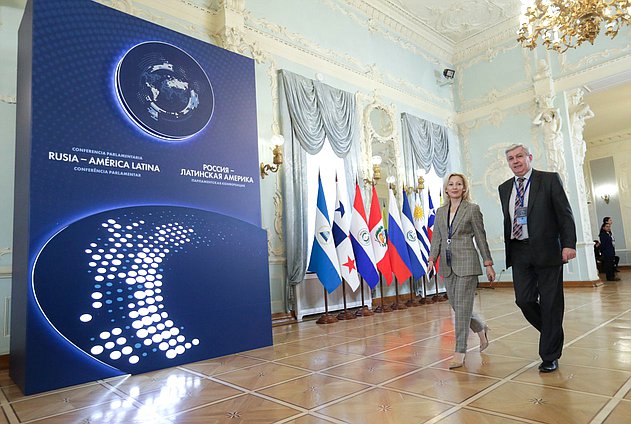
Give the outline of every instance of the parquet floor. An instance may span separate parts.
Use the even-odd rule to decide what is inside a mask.
[[[475,306],[488,320],[491,345],[482,355],[478,351],[478,337],[471,333],[465,368],[450,371],[447,367],[454,347],[451,313],[448,303],[437,303],[323,326],[311,321],[274,327],[274,346],[142,375],[120,377],[26,397],[13,384],[5,371],[0,372],[0,423],[208,423],[360,423],[364,424],[451,423],[631,423],[631,270],[620,274],[623,280],[596,288],[566,288],[565,345],[558,372],[547,374],[538,373],[537,335],[514,305],[512,289],[479,289]]]

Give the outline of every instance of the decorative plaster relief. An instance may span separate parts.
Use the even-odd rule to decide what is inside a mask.
[[[325,48],[301,35],[301,34],[289,32],[287,28],[266,20],[253,18],[250,13],[246,13],[245,25],[247,29],[265,37],[271,37],[284,44],[353,72],[370,78],[397,91],[423,99],[430,100],[435,104],[443,106],[447,102],[449,106],[453,106],[453,100],[445,98],[427,90],[423,86],[414,84],[407,80],[399,78],[391,74],[381,72],[375,64],[366,64],[349,54]]]
[[[356,93],[356,101],[360,109],[361,123],[364,134],[364,140],[361,170],[365,179],[372,180],[372,155],[380,155],[383,161],[381,165],[382,178],[392,175],[396,178],[398,184],[404,180],[404,170],[403,157],[397,133],[396,119],[397,115],[396,108],[393,104],[387,105],[382,102],[376,90],[370,95],[366,95],[360,92]],[[379,122],[375,122],[375,115],[384,117]]]
[[[583,238],[586,241],[591,240],[591,226],[588,207],[588,202],[591,197],[588,197],[587,188],[583,167],[586,151],[586,144],[583,135],[585,120],[594,117],[594,114],[588,105],[583,101],[584,91],[580,88],[568,93],[570,108],[570,112],[571,128],[570,126],[572,152],[575,166],[574,167],[576,177],[578,197],[578,201],[581,219]]]
[[[390,1],[376,0],[340,0],[364,14],[372,22],[368,24],[376,28],[375,22],[381,23],[385,28],[389,29],[393,32],[402,36],[401,41],[405,43],[411,42],[443,61],[450,62],[453,54],[453,43],[447,42],[444,38],[436,36],[434,32],[428,31],[427,26],[423,24],[412,14],[406,9]],[[387,34],[388,38],[397,36]],[[389,31],[383,30],[384,34]]]
[[[181,4],[188,7],[180,8],[159,9],[162,3],[136,0],[95,0],[99,3],[128,14],[170,29],[186,34],[190,35],[202,40],[209,40],[209,35],[207,29],[208,23],[202,19],[194,19],[194,17],[199,16],[198,10],[206,10],[199,5],[193,4],[189,1],[179,0]],[[196,9],[194,13],[189,13],[192,8]],[[155,9],[158,13],[153,12]]]
[[[459,78],[457,82],[458,95],[460,99],[460,112],[463,113],[500,101],[512,103],[503,107],[515,106],[515,102],[521,101],[517,94],[522,94],[531,91],[532,87],[531,82],[532,78],[531,53],[522,48],[522,59],[524,66],[525,77],[523,81],[520,81],[502,90],[492,89],[485,95],[469,99],[465,99],[464,88],[464,78]],[[481,62],[485,61],[490,63],[497,54],[503,54],[518,47],[517,45],[512,44],[500,47],[488,48],[479,55],[472,58],[467,62],[463,62],[456,65],[456,70],[459,74],[464,75],[467,69]]]
[[[568,178],[564,148],[564,140],[562,132],[562,121],[559,110],[553,107],[554,97],[540,97],[536,100],[539,107],[539,112],[531,123],[542,128],[547,154],[548,169],[558,172],[561,176],[564,184],[567,184]]]
[[[414,55],[419,56],[426,60],[426,61],[435,65],[440,65],[440,61],[434,56],[428,55],[424,49],[419,48],[412,42],[385,29],[379,23],[380,21],[374,18],[368,17],[366,15],[360,16],[340,6],[336,0],[323,0],[324,4],[336,13],[340,13],[354,21],[359,27],[367,28],[370,32],[379,34],[393,43],[408,51],[412,52]],[[386,19],[382,19],[381,22],[386,21]],[[349,4],[353,3],[351,0]]]
[[[285,244],[283,241],[283,200],[280,187],[278,185],[273,197],[274,209],[275,213],[274,218],[274,235],[268,228],[268,251],[270,256],[274,256],[278,258],[285,258]],[[280,182],[280,176],[277,174],[277,181]],[[279,240],[275,244],[274,240]]]
[[[6,95],[0,94],[0,101],[1,103],[12,104],[16,104],[17,100],[16,101],[16,96]]]
[[[219,40],[220,46],[228,50],[247,56],[251,58],[260,64],[270,59],[269,55],[261,49],[255,41],[247,41],[244,36],[244,35],[238,28],[232,27],[228,27],[223,31],[212,35]]]
[[[587,141],[587,145],[591,148],[619,142],[629,140],[631,140],[631,130],[625,130],[620,132],[606,135],[606,136],[600,138]]]
[[[608,49],[588,55],[580,59],[578,62],[571,64],[567,62],[567,54],[560,54],[558,58],[561,72],[563,74],[568,74],[587,70],[587,68],[596,68],[611,65],[612,61],[618,61],[625,58],[628,59],[628,55],[623,54],[631,51],[631,42],[622,48],[612,49]],[[613,57],[617,57],[614,59],[609,59]]]
[[[501,8],[502,3],[492,2],[482,2],[478,0],[468,0],[448,3],[443,0],[439,2],[425,6],[425,11],[420,18],[425,24],[431,27],[441,34],[456,42],[474,35],[484,29],[512,15],[513,10]]]

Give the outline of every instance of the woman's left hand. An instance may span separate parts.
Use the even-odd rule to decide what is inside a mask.
[[[486,266],[486,274],[489,282],[493,282],[494,281],[496,276],[493,266],[489,265],[490,266]]]

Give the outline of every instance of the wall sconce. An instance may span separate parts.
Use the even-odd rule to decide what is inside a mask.
[[[274,134],[271,139],[272,145],[274,145],[273,154],[273,165],[268,164],[260,163],[260,170],[261,178],[265,178],[265,176],[269,175],[269,172],[277,172],[280,166],[283,162],[282,146],[284,142],[284,138],[282,135],[278,135]]]
[[[396,178],[393,176],[389,176],[388,178],[387,176],[386,182],[388,185],[389,189],[395,190],[395,184]]]
[[[616,185],[610,184],[606,184],[599,186],[596,190],[596,195],[600,197],[606,204],[609,204],[612,196],[613,196],[617,193],[617,189]]]
[[[364,179],[364,183],[367,184],[376,185],[381,178],[381,170],[380,166],[382,162],[382,160],[381,156],[376,155],[374,156],[373,156],[371,161],[373,166],[373,179],[371,180],[368,179]]]
[[[421,192],[424,188],[424,178],[421,176],[419,176],[417,182],[417,188],[418,192]]]

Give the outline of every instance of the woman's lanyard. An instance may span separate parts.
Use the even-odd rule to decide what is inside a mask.
[[[448,246],[451,242],[451,241],[453,233],[453,224],[455,221],[459,208],[462,203],[462,200],[461,202],[458,206],[454,214],[453,221],[450,219],[451,209],[451,205],[449,206],[447,219],[448,221],[448,236],[447,240]]]

